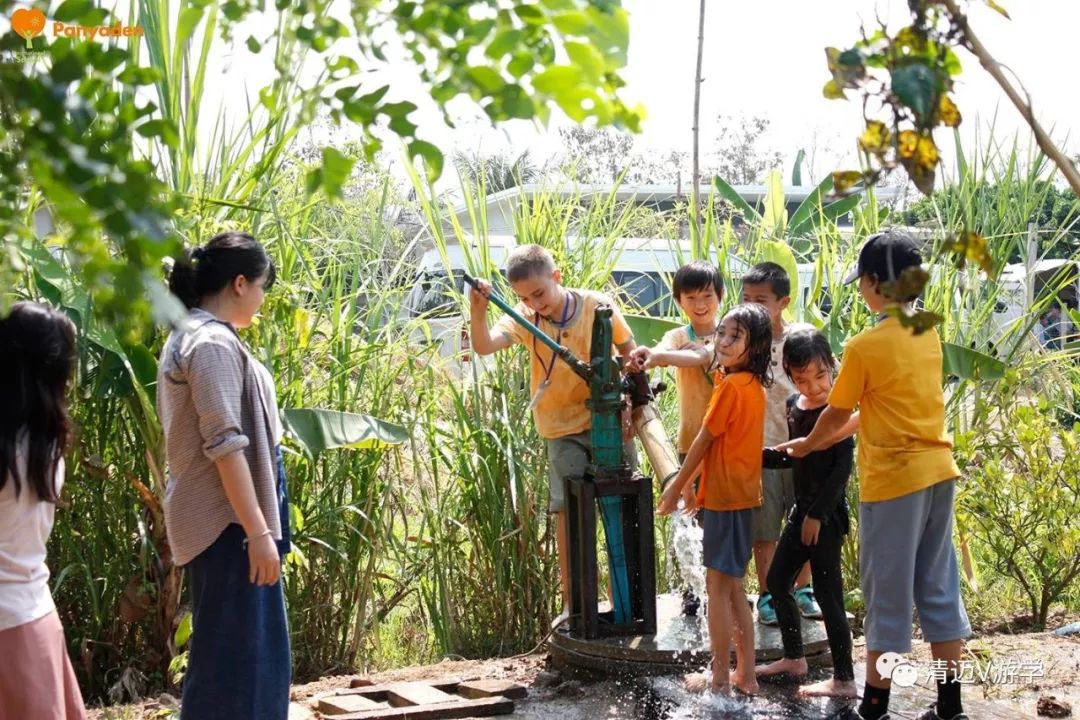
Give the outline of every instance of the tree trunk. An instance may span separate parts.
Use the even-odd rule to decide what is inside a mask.
[[[692,136],[693,134],[691,204],[691,211],[693,238],[695,249],[700,248],[701,238],[699,199],[700,172],[699,163],[700,115],[700,95],[702,78],[703,40],[706,0],[700,0],[694,98]]]

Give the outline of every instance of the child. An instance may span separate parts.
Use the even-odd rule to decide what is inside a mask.
[[[856,694],[851,653],[851,635],[844,608],[841,568],[841,547],[849,528],[846,486],[852,467],[854,444],[849,436],[831,446],[794,461],[794,484],[796,500],[780,538],[767,578],[767,587],[774,600],[784,647],[784,658],[755,669],[759,678],[784,674],[801,679],[807,674],[808,667],[803,652],[799,613],[792,591],[794,579],[809,560],[823,615],[833,661],[833,679],[801,687],[799,694],[806,696],[821,695],[854,698]],[[826,406],[835,367],[835,361],[827,338],[815,329],[788,334],[784,348],[783,369],[799,390],[787,400],[787,420],[790,437],[807,435]]]
[[[470,330],[472,351],[480,355],[488,355],[518,343],[530,349],[532,406],[538,434],[547,441],[550,482],[549,511],[556,516],[556,538],[564,609],[569,608],[569,583],[568,528],[565,511],[565,483],[568,478],[583,476],[591,459],[591,413],[585,403],[591,395],[587,384],[530,333],[508,316],[501,317],[490,330],[486,313],[491,285],[480,280],[481,291],[470,290],[471,317]],[[507,258],[507,279],[520,301],[515,310],[578,357],[589,362],[596,306],[607,303],[612,309],[612,337],[619,352],[626,358],[635,345],[631,331],[611,298],[598,292],[561,286],[561,273],[549,251],[539,245],[524,245],[514,249]],[[636,459],[632,436],[625,444],[625,458],[634,467]]]
[[[867,683],[859,712],[865,720],[887,717],[891,682],[879,674],[876,661],[885,652],[908,653],[911,649],[911,610],[915,604],[924,638],[931,643],[932,656],[950,669],[937,687],[938,703],[919,720],[966,720],[961,703],[961,687],[955,678],[963,641],[972,631],[960,595],[958,566],[952,541],[954,492],[959,471],[952,457],[950,436],[945,432],[941,341],[935,329],[915,335],[886,310],[906,311],[915,296],[891,298],[883,284],[897,281],[906,268],[920,267],[922,260],[914,240],[904,232],[894,230],[870,237],[860,251],[857,266],[844,282],[859,281],[859,291],[869,308],[881,317],[875,326],[848,340],[841,367],[825,408],[809,435],[781,446],[797,458],[828,445],[859,405],[860,423],[857,461],[860,481],[859,537],[861,586],[866,604]]]
[[[762,445],[765,413],[765,389],[771,382],[770,351],[771,326],[767,312],[759,305],[744,304],[731,309],[722,320],[715,349],[724,373],[714,375],[714,387],[702,426],[690,448],[684,465],[662,494],[658,509],[659,514],[670,514],[689,485],[698,465],[704,462],[701,486],[697,495],[688,497],[686,511],[692,511],[699,500],[704,506],[704,561],[707,569],[708,621],[712,657],[710,686],[714,692],[725,692],[730,685],[749,695],[757,691],[754,664],[755,652],[753,618],[744,596],[743,579],[751,553],[753,508],[761,506]],[[687,677],[687,687],[693,690],[705,689],[708,675],[696,674]],[[737,654],[734,676],[729,678],[730,643],[734,627]]]
[[[723,296],[723,280],[717,267],[705,261],[695,261],[679,268],[673,279],[672,294],[690,322],[684,326],[668,331],[655,348],[639,347],[632,352],[632,359],[642,369],[670,366],[676,367],[676,387],[680,409],[677,449],[680,461],[684,461],[690,446],[699,431],[713,388],[713,382],[709,370],[714,358],[713,343],[718,324],[717,312]],[[686,589],[683,594],[683,611],[685,615],[696,615],[701,600]]]
[[[287,720],[291,672],[289,639],[280,560],[289,547],[289,514],[279,447],[281,431],[272,376],[249,352],[235,330],[249,326],[275,279],[275,267],[262,246],[248,233],[226,231],[175,263],[168,286],[190,311],[186,326],[171,333],[163,348],[158,370],[157,405],[165,435],[169,472],[164,506],[169,542],[176,564],[186,568],[192,604],[193,624],[188,668],[183,681],[181,720]]]
[[[783,267],[769,261],[753,266],[742,278],[742,302],[763,305],[772,321],[771,364],[774,382],[767,390],[765,430],[765,447],[771,447],[788,440],[786,402],[796,389],[786,374],[780,372],[785,339],[790,332],[814,328],[805,324],[789,324],[784,321],[783,312],[790,303],[790,279]],[[767,590],[767,577],[784,518],[794,503],[794,488],[791,468],[765,468],[762,473],[763,505],[754,512],[754,557],[760,595],[757,601],[758,621],[765,625],[777,625],[777,620],[772,596]],[[797,579],[795,596],[801,615],[810,618],[821,618],[821,611],[808,584],[809,568],[805,567]]]
[[[65,646],[64,633],[48,585],[50,573],[45,563],[46,543],[53,525],[55,509],[64,479],[64,457],[72,432],[64,395],[75,368],[75,328],[65,315],[32,302],[15,303],[7,318],[0,319],[0,404],[5,409],[0,415],[0,659],[0,720],[81,720],[86,716],[83,701]]]

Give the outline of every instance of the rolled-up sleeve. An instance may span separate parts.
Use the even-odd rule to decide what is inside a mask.
[[[204,454],[212,463],[249,445],[249,439],[243,432],[242,418],[244,374],[244,360],[241,349],[214,342],[197,345],[192,353],[186,375],[198,421]]]

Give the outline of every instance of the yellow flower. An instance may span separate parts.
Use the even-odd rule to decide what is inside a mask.
[[[939,153],[933,140],[929,135],[925,135],[918,138],[917,155],[917,163],[923,167],[928,168],[935,167],[939,160]]]
[[[867,125],[866,129],[859,139],[860,146],[867,152],[880,155],[884,152],[891,140],[891,134],[883,122],[877,121],[869,121]]]
[[[909,130],[900,131],[899,138],[898,151],[901,158],[910,158],[914,156],[919,142],[919,136],[915,131]]]
[[[940,98],[938,113],[939,122],[943,125],[950,127],[958,127],[962,119],[961,114],[958,108],[951,98],[943,94]]]

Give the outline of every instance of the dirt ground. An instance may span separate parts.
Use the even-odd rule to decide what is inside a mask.
[[[966,696],[995,701],[1014,708],[1025,716],[1034,717],[1040,698],[1053,697],[1072,706],[1072,717],[1080,717],[1080,635],[1062,637],[1049,632],[1014,634],[985,634],[968,641],[965,654],[973,675],[973,683],[965,692]],[[465,661],[445,661],[434,665],[407,667],[366,675],[375,683],[410,680],[429,680],[452,677],[464,680],[485,679],[506,679],[530,686],[530,698],[513,718],[593,717],[595,711],[618,702],[618,688],[607,682],[590,693],[575,681],[566,681],[548,667],[548,655],[540,653],[515,658]],[[323,717],[314,710],[320,697],[346,687],[356,675],[325,678],[293,687],[290,720],[313,720]],[[164,696],[133,705],[91,710],[89,717],[93,720],[161,720],[176,703],[172,696]],[[930,668],[929,646],[916,640],[910,660],[919,668]],[[854,658],[857,664],[865,663],[865,646],[857,638]]]

